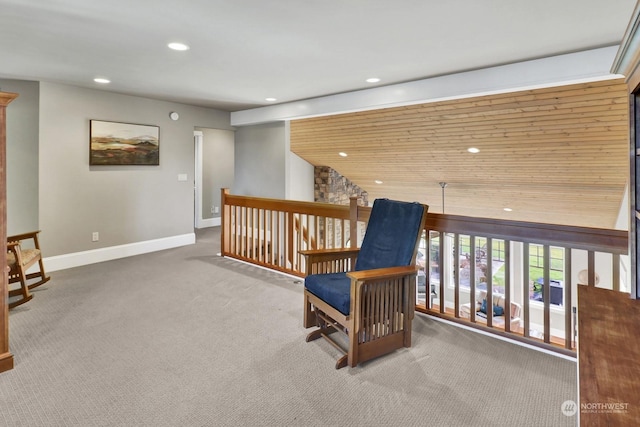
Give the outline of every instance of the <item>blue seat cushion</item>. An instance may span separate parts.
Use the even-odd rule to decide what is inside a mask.
[[[345,315],[349,315],[350,309],[350,299],[351,281],[346,275],[346,273],[330,273],[328,274],[316,274],[310,275],[305,278],[305,288],[310,292]]]

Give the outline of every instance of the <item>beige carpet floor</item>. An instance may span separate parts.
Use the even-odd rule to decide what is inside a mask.
[[[34,300],[10,312],[10,346],[16,361],[14,370],[0,374],[0,426],[541,426],[575,426],[576,418],[563,416],[560,405],[567,400],[577,400],[576,363],[417,315],[413,328],[413,348],[403,349],[355,368],[334,369],[336,351],[323,340],[306,343],[302,320],[302,285],[292,278],[216,256],[219,249],[219,229],[199,230],[197,244],[184,247],[51,273],[52,280],[35,292]]]

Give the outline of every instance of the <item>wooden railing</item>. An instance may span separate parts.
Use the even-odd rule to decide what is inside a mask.
[[[428,213],[419,265],[424,266],[422,287],[418,276],[416,311],[444,318],[506,337],[575,356],[575,343],[578,271],[586,271],[581,284],[595,287],[599,276],[599,286],[618,291],[625,291],[626,270],[624,260],[628,252],[627,232],[623,231],[498,220]],[[237,196],[222,189],[222,255],[301,277],[306,269],[300,250],[327,248],[357,248],[360,244],[372,208],[359,206],[357,198],[352,198],[349,206]],[[482,314],[476,311],[481,292],[486,293],[486,301],[498,300],[506,307],[504,317],[494,316],[492,310]],[[551,277],[552,251],[563,253],[561,266],[555,266],[555,274],[563,274],[560,287],[552,286],[556,281]],[[531,247],[542,261],[540,278],[531,277]],[[530,296],[534,285],[539,289],[537,302]],[[499,280],[493,271],[498,264],[503,272]]]
[[[301,250],[328,248],[358,248],[371,208],[357,206],[357,198],[352,198],[349,206],[238,196],[230,195],[228,189],[222,189],[221,201],[222,207],[222,222],[221,251],[222,255],[252,263],[297,276],[304,277],[306,270]]]
[[[624,231],[476,218],[439,214],[428,214],[426,232],[429,238],[426,246],[431,247],[435,240],[439,249],[426,275],[427,287],[433,294],[418,300],[417,310],[482,329],[569,355],[575,355],[577,285],[599,286],[618,291],[629,291],[620,287],[627,275],[622,260],[628,253],[628,233]],[[519,327],[511,329],[511,322],[506,321],[499,325],[494,324],[493,310],[487,310],[486,318],[478,318],[472,309],[468,319],[461,317],[461,308],[465,303],[472,307],[481,301],[476,300],[481,282],[488,301],[492,301],[496,292],[504,301],[505,317],[514,303],[520,310]],[[562,270],[562,286],[552,290],[550,253],[553,249],[562,250],[562,263],[557,270]],[[530,275],[532,263],[530,249],[533,245],[541,249],[542,264],[540,282]],[[494,283],[493,265],[497,257],[505,268],[501,284]],[[466,287],[462,285],[461,259],[468,260],[469,281]],[[541,301],[536,301],[531,297],[533,283],[541,288]],[[461,252],[463,238],[471,255]],[[494,256],[496,245],[501,246],[502,254],[498,257]],[[583,278],[578,279],[579,271],[587,271]],[[483,272],[488,272],[481,281],[478,276]],[[445,265],[453,266],[449,270],[443,269]]]

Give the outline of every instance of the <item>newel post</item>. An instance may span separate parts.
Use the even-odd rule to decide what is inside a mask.
[[[222,227],[221,234],[221,255],[224,256],[229,252],[230,246],[231,226],[230,222],[231,218],[230,211],[230,206],[228,206],[226,200],[226,196],[229,195],[229,188],[221,188],[221,223]]]
[[[358,196],[350,196],[350,232],[349,236],[350,242],[350,248],[354,249],[357,248],[358,240],[357,229],[358,231]]]

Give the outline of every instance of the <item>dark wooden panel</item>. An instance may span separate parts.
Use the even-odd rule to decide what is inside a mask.
[[[589,286],[578,286],[578,309],[579,339],[578,346],[580,389],[580,426],[636,426],[640,417],[640,301],[632,299],[626,294]]]
[[[6,106],[14,99],[18,96],[17,94],[0,92],[0,240],[2,248],[0,250],[0,268],[2,271],[0,285],[0,372],[13,368],[13,356],[9,350],[9,335],[7,295],[8,295],[7,263],[6,259],[7,249],[6,241],[7,241],[6,225],[7,221],[6,214],[6,113]]]

